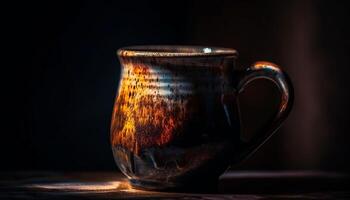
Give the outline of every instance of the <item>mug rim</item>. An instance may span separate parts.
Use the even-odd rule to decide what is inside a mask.
[[[139,45],[135,46],[129,46],[118,49],[117,55],[121,57],[196,57],[219,56],[226,56],[237,57],[238,53],[235,49],[229,48],[220,47],[202,46],[196,46],[174,45]]]

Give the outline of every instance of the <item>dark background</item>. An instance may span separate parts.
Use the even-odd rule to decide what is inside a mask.
[[[295,102],[293,111],[278,133],[268,141],[251,159],[231,168],[236,169],[267,169],[271,170],[294,169],[317,169],[341,171],[350,169],[349,96],[350,86],[348,82],[349,64],[349,6],[337,1],[296,0],[292,1],[94,1],[76,1],[18,2],[2,7],[3,51],[2,58],[3,103],[1,140],[0,169],[8,170],[116,170],[109,144],[109,127],[113,103],[118,84],[119,64],[115,53],[118,48],[131,45],[155,44],[208,45],[236,48],[240,53],[239,66],[243,69],[258,60],[272,61],[280,65],[289,73],[295,88]],[[274,98],[278,96],[271,84],[265,81],[256,81],[240,97],[242,109],[245,134],[251,134],[261,126],[269,115],[269,111],[276,107]]]

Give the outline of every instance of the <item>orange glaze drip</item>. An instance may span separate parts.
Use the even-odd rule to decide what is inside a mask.
[[[118,96],[115,103],[111,129],[111,140],[113,146],[121,146],[139,155],[140,149],[155,146],[161,146],[169,143],[176,133],[180,131],[187,112],[186,105],[188,100],[173,100],[162,94],[161,88],[158,81],[150,81],[150,79],[157,80],[160,78],[147,66],[139,64],[124,64],[124,70],[121,81]],[[176,88],[168,89],[167,92],[172,91],[170,95],[175,96],[178,91]],[[151,85],[153,87],[146,87]]]

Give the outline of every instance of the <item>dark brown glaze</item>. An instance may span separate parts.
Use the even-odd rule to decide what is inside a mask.
[[[201,122],[203,127],[207,124],[211,124],[216,122],[219,114],[221,121],[225,121],[220,99],[224,89],[229,85],[224,75],[224,57],[213,58],[204,60],[199,59],[169,58],[155,58],[151,59],[143,58],[125,58],[121,57],[122,69],[122,77],[118,94],[114,108],[114,112],[112,120],[112,145],[115,146],[119,145],[126,148],[135,153],[138,154],[142,148],[147,148],[155,145],[162,146],[167,144],[172,141],[175,136],[179,136],[184,133],[184,127],[194,120]],[[202,101],[208,98],[208,102]],[[200,130],[194,130],[195,133]]]

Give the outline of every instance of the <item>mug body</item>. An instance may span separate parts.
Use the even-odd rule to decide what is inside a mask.
[[[164,189],[184,187],[190,184],[199,184],[195,182],[214,182],[229,165],[237,150],[240,129],[235,97],[230,100],[231,104],[223,104],[223,94],[234,94],[235,71],[234,67],[237,54],[234,49],[173,46],[145,46],[126,48],[119,50],[118,54],[121,65],[121,75],[112,118],[110,139],[115,160],[119,168],[128,178],[133,186],[149,189]]]

